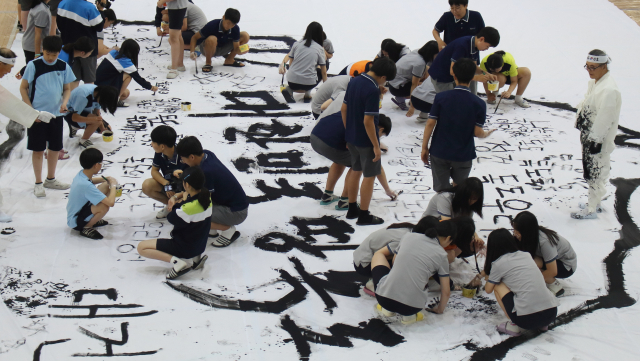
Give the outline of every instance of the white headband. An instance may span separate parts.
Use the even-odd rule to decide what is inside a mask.
[[[10,65],[15,65],[16,59],[17,58],[7,58],[0,56],[0,62]]]
[[[607,64],[609,63],[609,59],[608,55],[603,55],[599,56],[595,55],[588,55],[587,58],[587,62],[591,62],[601,64]]]

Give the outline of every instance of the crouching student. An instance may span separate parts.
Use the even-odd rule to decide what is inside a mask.
[[[546,288],[544,279],[532,257],[525,252],[519,251],[517,242],[507,229],[497,229],[490,233],[488,238],[487,253],[483,275],[487,281],[485,291],[490,294],[495,291],[495,298],[505,314],[511,320],[497,325],[498,332],[514,336],[520,336],[522,329],[529,330],[546,330],[549,324],[556,320],[558,301]]]
[[[83,84],[72,91],[67,107],[69,112],[64,116],[70,128],[70,137],[74,137],[78,130],[84,129],[84,133],[79,141],[79,145],[85,149],[94,145],[90,138],[93,133],[99,129],[101,133],[106,130],[111,130],[111,128],[103,119],[101,115],[101,109],[113,115],[115,114],[117,107],[119,91],[111,86],[98,86],[91,84]]]
[[[513,234],[515,238],[519,241],[520,250],[529,253],[542,273],[547,287],[554,295],[560,296],[564,293],[564,289],[557,279],[564,279],[570,277],[575,271],[577,267],[577,256],[569,241],[559,235],[554,231],[539,225],[537,218],[531,213],[527,211],[522,211],[513,220],[512,225],[514,229]]]
[[[182,161],[190,167],[199,166],[205,174],[205,187],[211,192],[212,206],[209,237],[213,237],[212,247],[227,247],[241,236],[235,226],[244,222],[248,215],[249,204],[245,192],[236,178],[229,170],[216,156],[212,151],[204,150],[199,140],[193,136],[189,136],[182,139],[178,144],[176,149]],[[169,200],[168,207],[172,206],[182,194],[176,194]],[[173,173],[180,173],[180,170]]]
[[[361,61],[355,62],[348,65],[344,68],[341,71],[338,75],[348,75],[351,77],[357,77],[357,76],[368,72],[373,62],[369,60],[363,60]]]
[[[152,164],[151,173],[152,178],[146,179],[142,185],[142,192],[149,197],[165,205],[165,207],[156,213],[156,219],[166,218],[170,211],[167,206],[170,198],[183,190],[180,186],[182,182],[177,177],[173,175],[174,171],[187,169],[189,167],[181,161],[175,148],[177,136],[175,131],[172,127],[165,125],[160,125],[153,129],[150,136],[151,140],[151,146],[155,153]]]
[[[394,98],[392,98],[393,103],[397,105],[400,109],[405,111],[409,110],[404,100],[411,95],[418,85],[428,77],[427,68],[427,64],[432,62],[439,51],[436,41],[429,41],[420,49],[412,52],[403,57],[396,63],[397,69],[397,74],[395,78],[389,82],[389,89]]]
[[[205,176],[202,170],[197,166],[188,168],[181,173],[181,180],[183,184],[184,191],[179,199],[172,204],[167,219],[174,227],[170,234],[172,238],[166,239],[153,239],[140,242],[138,246],[138,251],[141,256],[170,263],[173,267],[165,279],[174,279],[187,273],[192,270],[197,270],[202,268],[208,257],[206,255],[202,256],[207,244],[212,212],[212,204],[210,193],[205,186]],[[187,262],[188,258],[193,262],[190,266]]]
[[[431,198],[422,217],[433,216],[444,220],[459,216],[471,217],[475,213],[482,218],[483,200],[484,189],[482,181],[475,177],[469,177],[462,182],[448,189],[439,192]]]
[[[529,103],[522,97],[531,79],[531,71],[525,67],[517,67],[515,60],[511,54],[503,51],[498,51],[485,57],[480,64],[480,68],[484,71],[496,76],[499,83],[498,89],[502,88],[505,84],[510,86],[507,90],[501,94],[502,98],[510,98],[513,91],[517,89],[515,99],[515,103],[521,107],[526,108],[530,107]],[[493,92],[489,91],[488,82],[483,82],[487,98],[488,104],[495,104],[496,100],[496,96]]]
[[[388,38],[382,41],[381,45],[381,49],[376,56],[375,58],[388,57],[396,63],[404,56],[412,52],[411,51],[410,48],[404,44],[398,43],[392,39]]]
[[[103,154],[98,150],[94,148],[84,149],[80,156],[80,163],[83,169],[77,174],[72,183],[68,197],[67,212],[67,222],[68,226],[80,232],[81,236],[96,240],[104,238],[95,228],[105,226],[109,224],[103,218],[115,204],[117,181],[111,177],[95,177],[102,169]]]
[[[350,76],[344,75],[338,75],[340,76],[331,77],[318,88],[312,99],[311,108],[314,118],[317,119],[321,114],[336,98],[339,93],[345,91],[351,78]]]
[[[392,317],[397,313],[403,316],[402,323],[409,324],[421,321],[424,317],[421,311],[428,300],[427,284],[430,277],[437,275],[441,283],[441,294],[440,303],[430,311],[440,314],[444,312],[450,296],[449,265],[446,252],[444,248],[450,245],[456,237],[456,228],[452,221],[440,221],[434,217],[428,217],[421,220],[416,228],[425,229],[424,233],[414,231],[403,236],[397,249],[396,254],[392,255],[388,248],[383,248],[374,254],[371,263],[373,281],[378,302],[377,309],[383,316]],[[393,257],[393,269],[388,261],[388,257]]]

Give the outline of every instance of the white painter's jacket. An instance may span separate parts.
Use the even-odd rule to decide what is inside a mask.
[[[0,113],[10,119],[28,128],[32,126],[34,122],[39,115],[39,112],[31,107],[0,85]]]
[[[577,129],[581,130],[581,140],[583,145],[587,139],[598,144],[602,144],[602,152],[611,153],[615,147],[614,141],[617,131],[621,106],[621,94],[609,70],[597,83],[593,78],[589,82],[587,92],[583,101],[578,105],[576,125]]]

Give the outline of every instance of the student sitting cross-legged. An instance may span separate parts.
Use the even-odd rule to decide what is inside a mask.
[[[174,227],[170,234],[171,238],[146,240],[139,243],[138,251],[141,256],[171,263],[173,267],[166,277],[168,279],[174,279],[190,271],[202,268],[208,257],[202,255],[207,245],[212,211],[211,195],[205,185],[205,176],[202,170],[198,166],[187,168],[180,176],[185,190],[179,199],[169,206],[170,210],[167,219]],[[185,259],[192,259],[193,263],[190,267]]]
[[[67,211],[67,225],[75,230],[80,231],[80,235],[92,239],[101,239],[104,237],[94,228],[104,226],[109,224],[103,218],[107,213],[115,204],[117,181],[111,177],[95,177],[102,169],[103,154],[98,150],[94,148],[84,149],[80,156],[80,163],[83,168],[76,176],[72,182],[68,198]]]
[[[70,136],[73,137],[79,129],[84,129],[84,133],[79,141],[79,145],[85,149],[94,145],[90,138],[93,133],[99,129],[101,133],[106,130],[111,130],[110,126],[104,121],[101,115],[101,109],[114,116],[117,106],[119,93],[118,90],[110,86],[97,86],[93,84],[83,84],[72,91],[68,104],[68,113],[64,116],[70,128]]]
[[[248,215],[249,204],[245,192],[236,178],[229,170],[216,156],[212,151],[204,150],[199,140],[193,136],[189,136],[182,139],[177,145],[176,150],[183,163],[191,167],[199,166],[205,174],[205,187],[211,192],[212,210],[209,235],[214,239],[211,246],[218,247],[226,247],[239,238],[240,232],[236,231],[235,226],[244,222]],[[172,207],[181,194],[177,194],[170,198],[168,206]],[[182,172],[174,171],[174,174]]]

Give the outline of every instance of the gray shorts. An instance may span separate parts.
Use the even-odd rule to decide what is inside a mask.
[[[49,8],[50,8],[50,12],[52,16],[57,16],[57,14],[58,6],[61,1],[62,0],[50,0],[48,4]]]
[[[310,139],[310,143],[312,148],[319,154],[335,163],[339,164],[344,166],[351,167],[352,162],[351,157],[351,153],[347,150],[339,150],[328,145],[319,138],[313,134],[311,134]]]
[[[351,155],[351,162],[353,171],[362,171],[364,177],[374,177],[381,174],[381,160],[376,161],[378,162],[373,162],[375,155],[373,151],[373,147],[358,147],[352,144],[348,144],[348,148]]]
[[[96,79],[97,60],[97,56],[92,56],[87,58],[76,58],[73,65],[72,69],[77,81],[81,80],[85,83],[94,83]]]
[[[433,77],[430,77],[431,81],[434,86],[436,93],[440,93],[446,91],[451,90],[455,88],[455,82],[451,82],[447,83],[441,82],[436,81]]]
[[[234,212],[230,210],[230,208],[226,206],[220,205],[214,203],[212,206],[212,211],[211,222],[223,225],[232,226],[238,225],[244,222],[248,215],[248,206],[246,209]]]
[[[457,162],[446,160],[430,155],[430,164],[432,172],[433,182],[433,190],[439,192],[451,188],[450,178],[451,180],[452,178],[455,184],[459,184],[469,177],[472,165],[472,160],[461,162]]]
[[[29,11],[31,7],[32,3],[32,0],[18,0],[18,4],[19,3],[21,7],[21,11]],[[26,28],[26,25],[25,26]]]
[[[214,57],[225,56],[232,52],[234,48],[233,42],[230,42],[226,44],[225,45],[216,47],[216,50],[213,56]],[[204,47],[205,41],[203,41],[199,46],[199,50],[202,54],[206,54]]]

